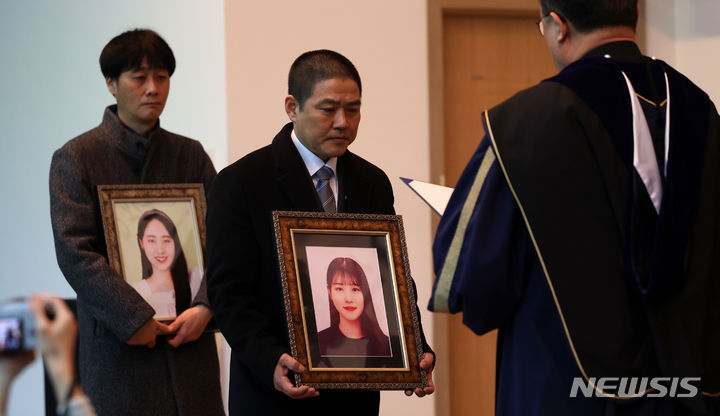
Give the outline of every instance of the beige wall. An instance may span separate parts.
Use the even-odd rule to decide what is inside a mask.
[[[645,8],[641,10],[641,14],[645,19],[645,27],[646,43],[644,52],[649,55],[658,57],[672,65],[675,65],[676,58],[674,36],[675,38],[675,28],[674,17],[675,9],[675,0],[651,0],[645,2]]]
[[[283,101],[287,91],[287,72],[292,61],[304,51],[321,48],[337,50],[353,61],[360,73],[363,83],[362,121],[357,139],[350,149],[384,169],[390,178],[395,192],[397,214],[403,215],[412,273],[419,292],[419,303],[426,334],[432,339],[432,317],[426,309],[432,282],[430,251],[431,244],[430,211],[397,177],[401,176],[429,180],[428,90],[426,15],[425,1],[417,0],[367,0],[360,2],[329,0],[247,2],[228,0],[226,6],[228,85],[228,143],[230,163],[252,150],[268,144],[288,119],[283,110]],[[434,398],[409,399],[401,392],[382,392],[381,415],[434,415]]]
[[[720,15],[720,2],[711,0],[686,1],[682,0],[651,0],[646,2],[645,16],[647,23],[647,53],[665,60],[687,76],[708,93],[717,106],[720,102],[720,79],[717,69],[720,65],[720,27],[717,20]]]
[[[692,2],[684,1],[676,1],[675,14],[675,33],[677,69],[684,73],[708,93],[717,106],[720,102],[720,77],[717,72],[720,65],[720,25],[718,25],[720,14],[720,2],[716,0],[697,0]]]

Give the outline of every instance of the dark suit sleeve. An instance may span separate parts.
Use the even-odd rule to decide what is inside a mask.
[[[208,270],[207,274],[208,292],[211,307],[219,327],[232,349],[234,358],[240,358],[243,365],[251,370],[258,379],[272,388],[273,384],[272,376],[276,364],[280,356],[289,350],[272,334],[271,325],[258,303],[263,302],[262,289],[263,274],[260,249],[256,235],[249,201],[243,189],[241,179],[232,171],[224,170],[217,177],[208,198],[207,233]]]

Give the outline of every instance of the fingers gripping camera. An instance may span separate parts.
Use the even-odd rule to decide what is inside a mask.
[[[26,299],[13,299],[3,302],[0,306],[0,354],[7,354],[35,349],[37,342],[34,321]],[[54,316],[54,312],[50,304],[46,304],[45,308],[48,318],[52,320]]]

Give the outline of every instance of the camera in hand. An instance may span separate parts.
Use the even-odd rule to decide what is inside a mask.
[[[0,306],[0,354],[9,354],[34,349],[36,345],[36,338],[34,320],[30,311],[28,303],[25,299],[13,299],[3,302]],[[46,304],[45,309],[49,319],[54,319],[54,311],[50,304]]]

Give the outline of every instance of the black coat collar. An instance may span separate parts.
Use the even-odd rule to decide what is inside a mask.
[[[273,139],[271,146],[276,166],[278,184],[282,190],[292,202],[294,209],[304,211],[322,211],[322,206],[315,190],[314,185],[301,156],[292,141],[291,134],[293,127],[293,123],[287,123]],[[372,198],[372,187],[367,185],[369,180],[366,175],[365,168],[360,159],[350,151],[346,151],[337,161],[338,188],[338,212],[355,213],[361,213],[374,212]]]
[[[293,124],[288,122],[273,139],[271,147],[275,161],[277,175],[276,179],[279,186],[289,199],[296,210],[305,211],[321,211],[321,205],[310,176],[305,165],[290,136],[293,128]]]
[[[600,57],[608,54],[614,58],[626,61],[640,61],[643,57],[643,56],[639,48],[634,42],[628,41],[617,41],[603,44],[587,52],[582,58],[595,57]]]

